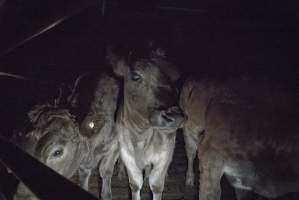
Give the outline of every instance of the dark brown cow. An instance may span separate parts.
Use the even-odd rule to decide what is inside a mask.
[[[198,146],[198,151],[200,171],[200,185],[199,200],[220,200],[221,194],[220,180],[224,174],[235,189],[238,200],[245,199],[248,193],[245,191],[251,191],[268,198],[273,198],[291,192],[299,192],[299,136],[298,113],[294,110],[297,105],[287,92],[263,82],[247,80],[222,81],[208,80],[190,80],[184,84],[181,95],[181,105],[188,119],[184,126],[188,157],[190,161],[196,152],[196,142]],[[191,171],[193,166],[188,166]],[[193,175],[190,173],[188,179]]]
[[[116,110],[119,87],[118,82],[113,78],[104,74],[99,77],[94,91],[94,95],[89,108],[88,112],[80,126],[80,132],[78,123],[68,110],[62,108],[57,106],[45,105],[35,107],[29,114],[30,122],[30,126],[28,130],[17,137],[16,140],[20,147],[48,166],[62,175],[69,178],[79,169],[79,173],[80,185],[88,191],[88,183],[91,172],[91,170],[97,167],[99,162],[99,172],[103,183],[101,195],[102,199],[112,199],[111,188],[111,179],[115,163],[119,155],[119,148],[117,138],[112,132],[114,125],[114,115]],[[15,196],[15,199],[35,199],[21,183]]]
[[[178,96],[175,86],[175,82],[179,79],[179,74],[170,62],[168,62],[161,49],[156,49],[146,54],[135,57],[133,52],[130,60],[120,59],[110,52],[108,58],[113,66],[114,72],[123,78],[124,97],[117,118],[117,131],[119,135],[120,149],[120,154],[128,173],[130,186],[133,200],[140,200],[140,193],[143,183],[143,170],[147,167],[151,168],[149,175],[149,184],[155,200],[161,199],[164,186],[165,176],[172,158],[175,145],[176,131],[179,126],[183,123],[184,117],[178,106]]]

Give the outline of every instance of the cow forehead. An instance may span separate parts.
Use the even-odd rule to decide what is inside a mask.
[[[144,75],[153,79],[157,82],[163,82],[165,83],[169,81],[173,82],[173,80],[176,80],[179,75],[178,71],[175,66],[168,62],[164,60],[160,59],[141,59],[143,60],[136,61],[134,65],[131,68],[131,70],[135,70],[140,72]]]
[[[158,77],[161,72],[158,66],[146,60],[140,60],[142,61],[138,61],[130,68],[132,71],[136,71],[141,73],[145,76],[150,77]]]
[[[54,119],[53,119],[43,126],[41,127],[36,127],[31,130],[30,135],[30,136],[34,137],[38,140],[49,134],[53,136],[57,136],[61,138],[61,139],[65,139],[67,140],[73,138],[76,134],[77,125],[71,121],[64,119],[60,118],[56,118]]]

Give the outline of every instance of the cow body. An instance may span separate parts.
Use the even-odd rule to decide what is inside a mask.
[[[188,120],[184,126],[185,138],[198,146],[192,146],[187,142],[187,152],[191,150],[193,154],[197,147],[198,152],[200,171],[200,185],[199,200],[220,200],[221,193],[220,180],[224,174],[230,183],[236,190],[237,199],[245,199],[247,194],[245,191],[253,191],[258,194],[265,197],[272,198],[291,192],[299,192],[299,164],[298,160],[299,150],[298,144],[299,140],[298,113],[293,110],[295,103],[286,93],[274,89],[265,85],[261,85],[248,81],[230,81],[220,82],[208,80],[188,80],[184,85],[181,95],[181,105],[187,116]],[[189,160],[194,155],[188,154]]]
[[[163,191],[165,175],[167,174],[168,167],[172,159],[173,154],[175,145],[176,132],[175,130],[169,131],[160,131],[153,128],[149,128],[140,132],[136,132],[128,127],[132,127],[126,120],[125,116],[121,116],[118,123],[117,128],[117,132],[119,133],[120,149],[120,154],[123,161],[126,167],[129,177],[130,186],[132,194],[132,199],[139,199],[140,193],[143,183],[143,170],[149,167],[150,172],[146,175],[148,179],[150,187],[153,193],[155,199],[161,199],[162,191]]]
[[[117,119],[117,132],[119,136],[120,148],[120,155],[126,167],[128,173],[130,186],[133,200],[140,200],[140,193],[143,183],[143,170],[150,168],[149,177],[149,184],[155,200],[161,199],[164,186],[165,176],[172,158],[175,145],[176,129],[182,124],[184,117],[178,107],[178,97],[175,92],[174,84],[178,77],[176,70],[156,51],[152,51],[149,56],[142,57],[138,57],[130,61],[118,58],[112,54],[108,54],[108,58],[113,66],[115,73],[123,78],[123,101],[118,112]]]
[[[31,111],[29,115],[31,123],[29,131],[18,136],[16,141],[20,147],[39,160],[65,177],[70,178],[79,168],[79,174],[80,184],[84,189],[88,190],[88,182],[91,174],[91,170],[99,166],[99,170],[103,183],[101,195],[103,199],[111,199],[111,178],[113,173],[114,165],[119,155],[118,143],[116,135],[113,135],[114,121],[114,115],[116,110],[119,87],[118,82],[113,78],[104,74],[97,79],[97,84],[93,92],[92,98],[88,107],[88,111],[79,126],[77,119],[76,121],[69,111],[56,106],[46,105],[38,106]],[[15,199],[33,198],[32,195],[28,195],[28,190],[21,184],[15,196]]]

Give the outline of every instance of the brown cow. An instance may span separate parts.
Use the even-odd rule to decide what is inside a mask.
[[[149,174],[149,184],[155,200],[161,199],[164,186],[165,176],[172,158],[175,145],[176,131],[178,127],[180,127],[184,120],[184,116],[178,106],[178,96],[175,84],[179,77],[178,73],[171,63],[167,61],[162,50],[158,48],[148,53],[146,53],[141,56],[135,56],[134,53],[130,55],[130,60],[121,59],[114,54],[108,51],[108,58],[112,65],[115,73],[123,78],[123,97],[123,101],[118,112],[117,121],[117,131],[119,135],[120,149],[120,155],[126,167],[128,173],[130,186],[133,200],[140,200],[140,193],[143,183],[143,170],[148,167],[152,169]]]
[[[119,87],[118,82],[113,78],[104,74],[98,78],[93,97],[90,104],[88,112],[80,126],[80,132],[78,123],[68,110],[57,106],[43,105],[35,107],[29,114],[30,122],[30,126],[27,131],[16,137],[16,141],[20,147],[43,163],[69,179],[79,168],[79,173],[80,185],[88,191],[88,183],[91,172],[91,170],[97,167],[99,162],[99,172],[103,182],[101,195],[102,199],[110,200],[112,198],[111,189],[111,178],[113,173],[114,165],[119,155],[119,148],[116,135],[113,135],[114,119],[114,115],[116,110]],[[35,199],[21,183],[16,193],[15,199]]]
[[[198,146],[198,152],[200,171],[200,183],[199,200],[220,200],[221,194],[220,180],[224,174],[235,189],[238,200],[246,198],[249,190],[268,198],[273,198],[291,192],[299,192],[299,163],[298,159],[299,153],[299,135],[298,114],[295,101],[288,93],[272,85],[262,82],[247,80],[219,81],[206,79],[200,80],[190,79],[184,84],[181,95],[181,105],[188,119],[184,126],[187,149],[189,160],[193,159],[196,149],[196,142]],[[194,166],[188,166],[190,170]]]

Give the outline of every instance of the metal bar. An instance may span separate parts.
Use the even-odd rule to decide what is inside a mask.
[[[27,80],[32,80],[32,79],[22,76],[14,74],[4,72],[0,72],[0,76],[4,76],[18,79]]]
[[[66,0],[62,1],[58,0],[46,0],[44,1],[36,0],[16,1],[12,0],[4,3],[0,8],[0,57],[8,53],[27,42],[61,23],[63,21],[79,12],[84,9],[92,5],[98,5],[98,0]]]
[[[183,12],[198,13],[205,13],[209,10],[206,9],[192,8],[181,7],[167,6],[158,6],[158,9],[163,10],[176,11]]]
[[[97,198],[60,175],[51,169],[47,167],[28,154],[24,152],[16,146],[2,137],[0,135],[0,161],[12,171],[15,175],[18,178],[39,198],[43,200],[63,200],[67,199],[90,200],[97,200]]]

